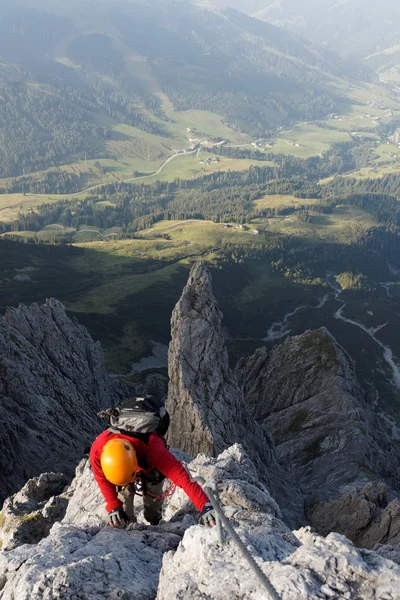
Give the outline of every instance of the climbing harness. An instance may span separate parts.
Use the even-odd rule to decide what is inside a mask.
[[[220,544],[224,544],[223,527],[225,528],[243,556],[263,586],[264,586],[272,600],[281,600],[277,592],[265,574],[256,562],[252,555],[249,552],[224,513],[221,505],[219,499],[218,491],[206,484],[205,480],[201,477],[191,478],[201,485],[213,504],[217,519],[216,525]]]

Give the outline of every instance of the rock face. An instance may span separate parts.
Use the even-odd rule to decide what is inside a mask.
[[[400,592],[400,568],[392,562],[373,552],[359,551],[345,538],[337,534],[331,534],[325,539],[305,529],[295,532],[301,546],[297,548],[288,538],[283,544],[281,534],[267,518],[264,524],[249,518],[246,522],[237,521],[237,531],[242,539],[252,550],[258,563],[281,599],[288,600],[346,599],[381,600],[398,599]],[[265,589],[259,584],[242,556],[230,542],[222,547],[218,544],[215,530],[210,531],[192,527],[185,535],[176,553],[168,553],[164,558],[157,600],[205,598],[212,600],[227,600],[234,597],[243,600],[264,600],[270,597]],[[281,540],[280,546],[276,545],[277,537]]]
[[[343,532],[360,547],[372,549],[378,544],[387,545],[394,549],[400,550],[400,499],[395,499],[388,503],[386,487],[383,483],[377,484],[370,483],[361,488],[350,491],[336,499],[325,502],[321,501],[311,505],[307,512],[308,519],[318,530],[320,534],[325,535],[332,531]]]
[[[259,475],[281,504],[290,523],[298,522],[302,515],[302,499],[287,474],[283,472],[277,462],[273,443],[267,431],[258,425],[245,407],[243,397],[235,376],[229,367],[222,326],[222,316],[212,292],[211,275],[202,263],[197,263],[192,269],[186,286],[172,316],[172,339],[169,350],[169,384],[167,408],[171,416],[171,424],[168,436],[169,444],[193,456],[201,452],[216,456],[230,445],[240,442],[257,467]]]
[[[133,531],[128,533],[113,528],[89,529],[67,526],[57,523],[52,530],[52,534],[36,546],[25,545],[9,553],[0,554],[0,600],[41,600],[45,598],[61,600],[74,598],[104,600],[132,599],[153,600],[156,596],[159,573],[161,568],[163,551],[173,548],[170,535],[160,533]],[[174,540],[176,546],[180,538],[176,536]]]
[[[69,499],[68,511],[61,523],[55,523],[48,536],[38,544],[24,545],[8,552],[0,552],[0,600],[118,600],[166,600],[204,598],[219,600],[238,598],[242,600],[264,600],[269,597],[231,539],[226,535],[224,545],[219,544],[216,530],[197,525],[188,513],[192,510],[181,489],[166,502],[164,517],[171,520],[154,527],[138,523],[124,530],[105,527],[104,501],[98,494],[97,485],[85,460],[78,466],[76,478],[64,496]],[[292,533],[280,518],[280,509],[258,477],[257,469],[239,444],[227,449],[217,458],[200,455],[188,465],[193,475],[202,477],[211,485],[217,485],[225,513],[241,539],[282,600],[352,599],[375,600],[395,600],[400,597],[400,566],[372,551],[358,550],[342,536],[332,533],[325,539],[305,529]],[[382,546],[379,552],[388,553],[388,549]],[[84,506],[85,510],[77,512],[76,508]]]
[[[46,473],[37,478],[29,480],[21,491],[5,501],[0,516],[0,548],[4,550],[10,550],[25,543],[36,543],[48,535],[53,524],[64,517],[68,501],[61,495],[68,482],[67,478],[62,474]]]
[[[47,471],[59,471],[71,476],[86,445],[90,444],[102,427],[95,414],[99,409],[113,402],[113,390],[104,367],[101,346],[92,340],[86,329],[67,316],[62,305],[57,300],[50,300],[44,305],[23,306],[8,311],[0,320],[0,421],[2,426],[0,441],[0,502],[8,495],[19,489],[29,478]]]
[[[279,459],[294,471],[296,479],[308,494],[306,514],[312,525],[325,534],[333,530],[344,533],[357,543],[365,544],[365,528],[371,526],[377,516],[388,503],[386,485],[377,488],[365,487],[369,482],[381,481],[389,486],[389,499],[394,490],[400,489],[400,456],[379,416],[375,414],[357,380],[351,359],[324,328],[287,339],[272,350],[261,348],[254,355],[238,363],[237,372],[247,404],[256,420],[272,433]],[[366,544],[370,547],[383,539],[378,537]]]

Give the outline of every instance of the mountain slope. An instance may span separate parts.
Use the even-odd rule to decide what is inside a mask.
[[[392,504],[393,514],[382,513],[381,530],[389,518],[391,532],[372,551],[357,548],[342,535],[331,533],[325,539],[307,527],[292,532],[282,516],[288,508],[283,497],[279,506],[271,494],[273,487],[286,484],[285,470],[272,462],[273,447],[268,433],[263,436],[240,405],[233,375],[213,394],[207,380],[209,361],[214,362],[218,372],[226,362],[226,350],[222,338],[221,316],[211,295],[210,280],[202,266],[198,265],[193,271],[174,317],[170,362],[187,386],[193,385],[203,396],[200,403],[188,410],[208,411],[207,417],[214,434],[216,457],[205,452],[194,458],[177,453],[186,464],[192,476],[217,493],[224,515],[257,566],[251,569],[236,538],[224,531],[224,543],[220,543],[218,528],[203,527],[196,522],[198,515],[183,490],[177,489],[165,499],[162,523],[153,527],[143,520],[142,508],[135,503],[137,522],[128,524],[126,530],[106,526],[108,519],[103,498],[87,458],[80,461],[72,485],[63,490],[64,479],[61,474],[48,473],[28,482],[20,492],[6,500],[0,515],[0,543],[5,551],[0,552],[0,599],[61,600],[72,598],[107,600],[125,599],[164,600],[197,598],[259,600],[270,597],[294,600],[325,598],[395,600],[400,594],[400,576],[398,544],[398,501]],[[321,384],[333,390],[338,382],[336,359],[347,360],[340,349],[326,346],[326,333],[321,331],[286,341],[270,355],[275,361],[269,373],[269,398],[274,408],[283,401],[301,400]],[[358,386],[350,365],[339,366],[341,383],[351,391]],[[254,369],[254,359],[250,359],[247,381],[258,382],[257,395],[263,385]],[[365,499],[354,492],[352,501],[359,509],[356,516],[359,521],[365,512]],[[327,436],[319,450],[327,459],[336,440]],[[169,402],[176,411],[182,406],[171,385]],[[309,337],[316,334],[324,344],[310,349]],[[193,422],[192,436],[198,440],[201,428],[198,420]],[[336,450],[353,459],[352,448],[342,446]],[[196,355],[202,345],[204,357],[196,371]],[[370,447],[367,439],[358,438],[367,456]],[[40,381],[39,368],[31,370],[32,382]],[[295,493],[290,500],[303,508],[303,499]],[[185,442],[187,428],[182,428],[176,442]],[[331,517],[343,516],[343,506],[338,506]],[[30,316],[31,326],[38,317],[38,309]],[[94,418],[95,405],[88,407],[88,416]],[[60,352],[71,341],[66,339],[60,343]],[[49,443],[57,437],[49,431]],[[310,470],[315,472],[315,463],[310,461]],[[207,332],[211,343],[203,343]],[[200,318],[203,336],[198,335]],[[349,416],[359,422],[360,414]],[[314,418],[308,426],[319,425]],[[328,392],[323,410],[330,401]],[[380,439],[387,450],[388,440]],[[232,415],[232,404],[239,409]],[[266,483],[265,470],[271,485]],[[299,342],[304,346],[299,354]]]
[[[99,425],[93,417],[94,412],[106,405],[114,393],[110,381],[104,368],[102,352],[99,344],[95,344],[85,329],[68,318],[61,303],[50,299],[44,306],[21,306],[17,309],[10,309],[0,320],[0,410],[2,425],[0,471],[1,475],[0,502],[10,493],[15,491],[30,477],[48,469],[59,469],[71,476],[74,470],[74,461],[80,457],[85,446],[90,443],[99,430]],[[19,278],[30,279],[26,273]]]
[[[81,6],[57,8],[42,2],[40,10],[27,1],[7,3],[0,10],[0,177],[10,177],[55,165],[91,158],[114,158],[119,152],[131,158],[147,156],[148,160],[155,160],[185,145],[184,128],[174,110],[200,109],[221,115],[227,124],[254,137],[273,132],[281,125],[295,120],[314,119],[339,110],[347,102],[337,84],[352,73],[338,58],[288,32],[233,11],[214,11],[177,0],[126,3],[122,2],[93,4],[87,0]],[[128,131],[115,128],[121,123],[134,127]],[[198,129],[202,133],[204,124],[200,121]]]
[[[394,0],[384,0],[378,3],[366,3],[362,0],[351,0],[336,2],[332,0],[304,0],[300,3],[295,0],[249,0],[211,0],[215,6],[229,6],[288,29],[329,48],[344,56],[363,58],[369,55],[399,43],[398,30],[398,24],[400,20],[400,5]]]
[[[244,558],[232,538],[226,535],[224,544],[219,544],[217,528],[208,528],[197,524],[190,513],[190,508],[179,490],[166,502],[165,521],[157,526],[147,526],[141,520],[124,531],[105,526],[107,519],[97,485],[86,460],[79,465],[75,479],[65,494],[50,499],[55,504],[66,495],[69,499],[66,517],[52,527],[49,536],[36,543],[27,543],[7,552],[0,552],[0,599],[5,600],[23,599],[41,600],[44,594],[54,600],[73,598],[107,600],[122,598],[129,600],[163,600],[203,598],[218,600],[237,598],[244,600],[259,600],[271,597]],[[189,463],[190,471],[218,485],[224,510],[237,534],[275,590],[278,598],[289,600],[308,600],[312,598],[369,598],[373,600],[394,600],[400,593],[400,566],[375,552],[357,549],[343,535],[331,534],[325,539],[305,528],[292,532],[279,517],[279,510],[265,486],[259,483],[254,465],[239,445],[235,445],[216,458],[200,455]],[[20,513],[27,522],[36,514],[30,511],[29,500]],[[388,546],[379,551],[390,551]]]

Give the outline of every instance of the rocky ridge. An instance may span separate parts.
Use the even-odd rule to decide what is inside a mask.
[[[94,343],[86,329],[67,316],[61,303],[51,298],[42,307],[35,304],[8,310],[0,319],[0,419],[2,426],[0,442],[0,501],[19,489],[31,476],[37,476],[46,471],[59,471],[72,476],[76,465],[86,445],[90,444],[101,428],[100,422],[94,417],[98,410],[112,402],[114,392],[104,367],[102,350],[98,343]]]
[[[368,402],[355,374],[354,363],[325,328],[315,331],[309,331],[300,336],[287,338],[284,342],[271,350],[260,348],[250,357],[239,362],[236,372],[248,406],[257,422],[273,435],[279,460],[293,471],[296,479],[307,493],[306,503],[308,520],[317,530],[325,535],[332,531],[344,533],[360,546],[373,547],[376,543],[396,537],[389,534],[389,523],[396,534],[400,524],[398,517],[398,500],[389,501],[400,491],[400,456],[385,423]]]
[[[226,536],[222,547],[218,541],[217,531],[195,524],[186,496],[179,490],[166,503],[164,517],[170,520],[155,527],[147,526],[140,521],[124,530],[109,528],[103,502],[85,459],[79,466],[72,486],[62,495],[69,498],[67,512],[63,520],[54,524],[48,536],[37,544],[25,544],[7,552],[0,552],[0,600],[87,600],[152,600],[199,599],[220,600],[235,598],[243,600],[264,600],[269,597],[230,538]],[[260,483],[256,468],[241,446],[235,444],[216,458],[201,454],[187,465],[194,476],[201,475],[211,485],[218,486],[225,513],[282,600],[304,600],[331,599],[396,600],[400,594],[400,566],[372,551],[356,549],[343,535],[331,534],[326,538],[313,533],[307,527],[293,533],[279,517],[280,510],[264,485]],[[51,484],[51,476],[43,479]]]
[[[237,370],[249,406],[245,407],[243,393],[228,365],[219,309],[212,294],[210,277],[203,265],[196,265],[173,315],[170,355],[170,385],[168,405],[174,420],[169,440],[196,456],[195,460],[179,453],[194,477],[201,477],[217,490],[232,525],[282,600],[324,599],[396,600],[400,595],[400,543],[397,499],[388,504],[388,496],[395,491],[396,481],[381,470],[386,451],[392,468],[397,469],[391,443],[371,409],[364,415],[366,401],[345,353],[324,330],[293,338],[271,352],[260,350]],[[22,490],[7,500],[0,515],[0,540],[7,551],[0,551],[0,600],[155,600],[227,599],[260,600],[269,597],[228,535],[221,547],[216,531],[196,524],[197,515],[185,494],[179,489],[165,502],[164,521],[154,528],[144,523],[138,506],[138,522],[123,530],[109,529],[103,500],[86,458],[79,463],[73,483],[64,490],[65,477],[50,471],[26,483]],[[286,472],[291,459],[299,483],[321,487],[319,497],[309,495],[306,514],[317,523],[325,538],[306,527],[292,532],[288,526],[304,500]],[[370,449],[379,453],[370,464],[384,483],[371,483],[355,465],[340,460],[340,448],[357,462],[363,450],[368,461]],[[62,361],[39,336],[40,367],[31,374],[42,386],[42,375]],[[52,307],[39,309],[44,321],[41,326],[61,342],[52,328]],[[359,549],[339,533],[329,533],[333,522],[336,530],[347,527],[356,542],[372,549]],[[78,326],[67,318],[58,302],[50,301],[59,313],[56,331],[66,319],[65,328]],[[337,494],[322,468],[331,463]],[[298,461],[289,446],[296,443],[296,432],[301,439]],[[267,419],[277,440],[276,450],[265,424]],[[288,509],[284,486],[293,495]],[[67,343],[63,357],[73,354]],[[22,355],[14,361],[22,370]],[[90,407],[92,419],[95,423],[95,406]],[[342,434],[343,438],[339,450],[335,444]],[[30,347],[34,348],[34,339],[28,336]],[[322,436],[333,438],[325,445]],[[28,364],[34,369],[33,354]],[[274,410],[268,413],[269,399]]]

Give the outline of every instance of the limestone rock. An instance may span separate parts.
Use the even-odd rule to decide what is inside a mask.
[[[222,329],[222,314],[212,293],[210,272],[199,262],[191,271],[188,282],[179,301],[174,310],[172,318],[172,339],[169,349],[169,373],[170,381],[168,393],[167,409],[172,417],[168,440],[173,447],[177,447],[191,455],[203,452],[215,456],[230,444],[240,427],[242,430],[252,422],[250,416],[244,409],[242,397],[235,378],[228,364],[228,357]],[[269,463],[273,458],[273,447],[271,442],[265,450]]]
[[[257,424],[245,407],[242,393],[238,386],[236,378],[229,366],[222,326],[222,315],[212,291],[210,273],[202,263],[197,263],[192,269],[188,282],[173,312],[172,321],[172,339],[169,349],[169,384],[167,408],[171,416],[171,424],[168,436],[168,444],[192,455],[202,452],[215,456],[231,445],[240,442],[256,466],[259,475],[268,486],[280,504],[289,522],[300,522],[303,512],[302,499],[288,476],[277,463],[274,446],[269,434]]]
[[[72,476],[76,465],[86,447],[101,430],[101,425],[95,415],[99,409],[113,402],[114,391],[103,365],[103,357],[100,345],[92,340],[86,329],[67,316],[62,305],[58,301],[51,299],[44,305],[21,306],[16,309],[10,309],[0,320],[0,419],[2,426],[0,442],[0,502],[20,488],[30,478],[47,471],[57,471]]]
[[[358,550],[345,538],[337,534],[331,534],[325,539],[302,530],[296,533],[302,543],[300,547],[292,546],[290,541],[281,544],[279,552],[274,542],[282,537],[282,532],[275,530],[269,519],[259,528],[250,520],[237,527],[237,532],[250,549],[258,564],[282,600],[317,600],[317,598],[379,600],[396,600],[400,593],[400,567],[372,552]],[[234,597],[243,600],[264,600],[270,597],[260,584],[236,547],[230,540],[222,547],[218,544],[216,531],[191,527],[186,533],[177,551],[168,553],[164,557],[158,591],[157,600],[205,598],[212,600],[227,600]]]
[[[387,559],[400,564],[400,547],[395,548],[389,545],[381,544],[376,544],[372,550]]]
[[[94,478],[89,459],[83,459],[76,469],[75,477],[65,494],[69,501],[63,522],[72,525],[91,527],[102,527],[108,523],[108,516],[105,507],[105,503],[99,487]]]
[[[64,474],[46,473],[37,478],[29,480],[22,490],[5,501],[0,516],[0,547],[4,550],[9,550],[25,543],[38,543],[42,538],[47,536],[53,524],[64,516],[67,505],[67,500],[59,496],[67,485],[68,481]]]
[[[207,598],[214,600],[237,598],[244,600],[264,600],[268,595],[232,541],[226,535],[224,546],[219,545],[216,530],[197,525],[187,513],[191,510],[187,499],[180,490],[167,500],[164,518],[170,520],[155,527],[138,523],[123,531],[105,526],[104,500],[96,493],[96,483],[86,461],[81,461],[72,484],[62,495],[69,500],[68,512],[62,522],[54,524],[48,536],[37,544],[26,544],[7,552],[0,552],[0,600],[164,600]],[[280,518],[280,510],[259,478],[256,467],[239,444],[227,449],[218,457],[200,455],[187,466],[194,476],[199,476],[218,489],[225,512],[250,553],[271,582],[282,600],[315,600],[319,598],[381,600],[396,600],[400,593],[400,567],[376,552],[358,550],[341,535],[331,534],[325,539],[306,528],[292,533]],[[30,502],[31,494],[24,491],[21,496]],[[86,504],[85,510],[76,512],[76,508]],[[97,515],[97,526],[89,514]]]
[[[41,541],[37,546],[22,546],[9,553],[0,553],[0,580],[3,584],[0,593],[1,600],[42,600],[46,598],[54,600],[75,599],[116,600],[120,598],[129,599],[151,600],[155,599],[163,551],[173,548],[180,539],[170,534],[134,531],[128,532],[106,527],[102,529],[89,529],[56,524],[53,528],[50,536]]]
[[[279,459],[293,471],[297,480],[309,494],[316,493],[324,499],[331,499],[374,480],[382,480],[394,489],[400,489],[400,456],[383,423],[366,401],[364,393],[357,380],[351,359],[324,328],[316,331],[309,331],[300,336],[288,338],[281,344],[269,351],[265,348],[258,349],[250,358],[241,360],[236,371],[248,405],[257,421],[272,434]]]
[[[280,518],[282,515],[279,507],[276,502],[271,496],[267,488],[260,481],[256,467],[240,444],[236,444],[225,450],[218,458],[200,453],[195,459],[186,464],[192,478],[196,479],[200,477],[213,488],[218,488],[220,502],[226,506],[234,506],[246,510],[253,510],[267,513]],[[177,489],[172,499],[167,502],[164,514],[165,519],[173,519],[175,513],[184,514],[191,510],[189,500],[183,490]]]
[[[370,483],[363,487],[350,491],[336,499],[325,502],[321,501],[311,506],[307,512],[307,516],[312,526],[324,535],[332,531],[344,534],[360,547],[372,549],[378,544],[388,546],[393,550],[400,550],[400,500],[396,499],[389,502],[386,495],[386,486],[382,484],[374,484]]]

